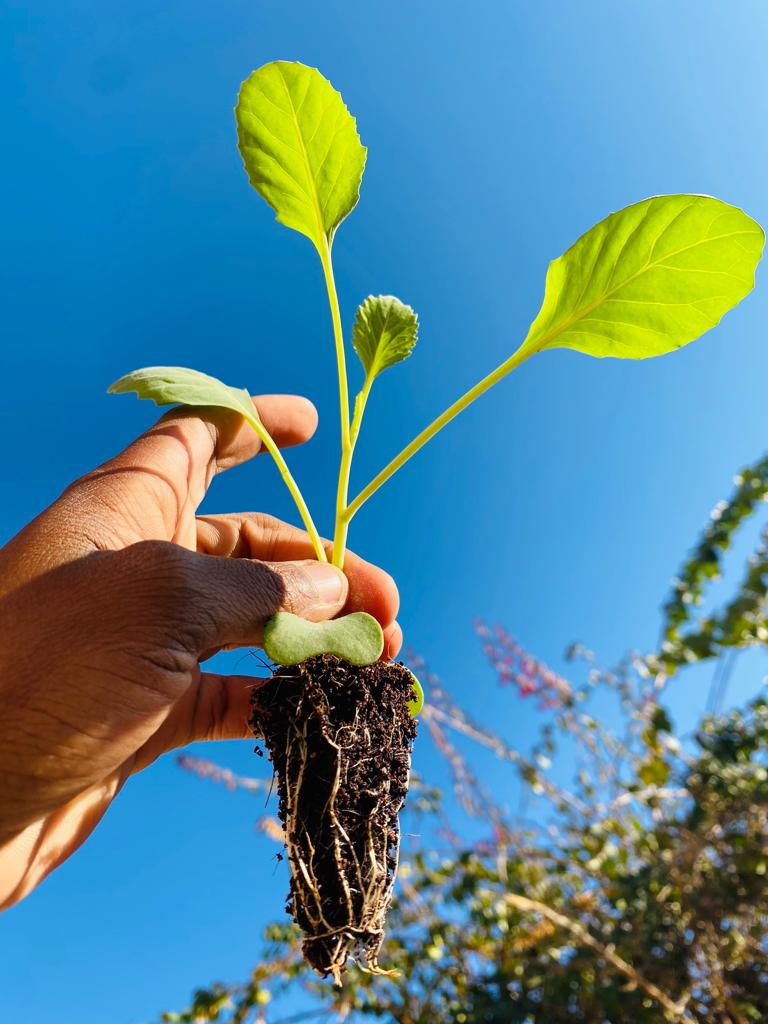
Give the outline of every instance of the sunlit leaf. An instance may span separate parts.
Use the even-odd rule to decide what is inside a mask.
[[[251,184],[275,211],[280,222],[310,238],[319,250],[331,241],[335,230],[357,203],[367,150],[361,144],[354,119],[347,109],[341,96],[317,70],[299,63],[277,61],[265,65],[252,73],[242,84],[236,108],[239,147]]]
[[[764,234],[760,226],[740,210],[714,198],[692,195],[672,195],[650,198],[611,215],[590,230],[549,267],[543,304],[523,345],[524,350],[568,347],[596,357],[643,358],[660,355],[693,341],[720,321],[753,287],[755,269],[763,249]]]
[[[418,332],[418,318],[413,309],[393,296],[368,296],[358,309],[353,329],[352,344],[360,359],[368,377],[373,379],[385,369],[407,358],[416,344]]]
[[[417,717],[423,709],[425,702],[425,696],[423,688],[416,676],[411,672],[412,685],[414,693],[414,696],[408,705],[411,717]]]
[[[384,644],[384,637],[382,628],[376,619],[364,612],[354,612],[329,621],[313,622],[288,612],[279,612],[269,619],[265,627],[263,646],[265,653],[278,665],[296,665],[320,654],[333,654],[356,666],[373,665],[380,658]]]
[[[251,422],[257,419],[257,413],[250,396],[246,390],[228,386],[216,378],[197,371],[181,367],[149,367],[134,371],[120,378],[107,389],[109,393],[118,394],[135,392],[139,398],[152,400],[158,406],[179,404],[196,407],[220,407],[240,413]]]

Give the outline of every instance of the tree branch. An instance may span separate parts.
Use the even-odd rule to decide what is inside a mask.
[[[579,923],[553,909],[544,903],[516,894],[508,893],[505,900],[517,909],[526,912],[535,912],[569,932],[584,944],[597,953],[654,999],[681,1024],[697,1024],[697,1022],[685,1012],[687,998],[675,1002],[652,982],[639,973],[634,967],[622,958],[609,946],[605,946],[595,938]]]

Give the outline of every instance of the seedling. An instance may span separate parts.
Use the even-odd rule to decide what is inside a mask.
[[[319,255],[327,291],[338,374],[341,450],[336,495],[332,562],[343,569],[349,525],[365,503],[417,452],[464,409],[532,356],[549,349],[569,348],[591,356],[639,359],[665,354],[698,338],[750,291],[765,239],[761,227],[742,211],[715,198],[696,195],[661,195],[633,204],[599,222],[548,267],[542,306],[522,343],[429,424],[350,500],[350,472],[368,401],[378,375],[411,355],[417,340],[418,322],[414,309],[392,296],[367,296],[357,311],[350,339],[364,370],[359,392],[350,404],[344,333],[333,272],[332,249],[336,232],[357,203],[367,152],[341,96],[318,71],[298,63],[273,62],[252,73],[242,85],[236,109],[239,148],[251,184],[275,211],[278,221],[308,237]],[[279,663],[274,686],[262,688],[253,722],[264,734],[275,765],[292,875],[290,908],[306,932],[305,956],[320,971],[338,978],[351,952],[361,952],[374,972],[397,858],[397,815],[404,795],[413,731],[407,709],[415,710],[412,678],[402,666],[374,665],[383,645],[379,626],[355,617],[321,628],[280,614],[268,626],[264,649]],[[114,392],[132,391],[161,405],[217,406],[237,412],[250,423],[277,464],[320,560],[327,558],[311,513],[282,455],[260,421],[248,393],[194,370],[155,366],[126,375],[109,388]]]
[[[239,147],[251,183],[276,212],[278,221],[308,237],[319,254],[329,301],[339,383],[341,455],[336,492],[333,564],[343,568],[348,530],[353,517],[387,480],[464,409],[529,358],[545,349],[570,348],[592,356],[639,359],[660,355],[691,342],[713,326],[750,291],[763,244],[763,229],[740,210],[711,197],[691,195],[658,196],[629,206],[594,226],[548,268],[543,305],[520,346],[430,423],[349,501],[348,495],[353,455],[374,381],[383,371],[409,357],[416,343],[419,323],[414,309],[392,296],[368,296],[358,309],[351,340],[365,373],[362,385],[350,409],[344,335],[333,272],[332,247],[336,231],[357,203],[367,152],[341,96],[320,73],[299,63],[269,63],[251,74],[242,85],[236,109]],[[246,390],[231,387],[203,373],[176,367],[153,367],[127,374],[109,388],[113,393],[133,391],[162,405],[218,406],[238,412],[251,424],[272,456],[294,500],[319,560],[327,558],[311,513],[281,454],[261,423]]]

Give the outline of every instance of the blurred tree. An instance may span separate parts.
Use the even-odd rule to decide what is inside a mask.
[[[186,1011],[163,1014],[163,1021],[188,1024],[378,1019],[399,1024],[656,1024],[662,1020],[702,1024],[750,1024],[768,1020],[768,701],[760,695],[744,708],[705,716],[691,740],[678,738],[662,702],[666,685],[679,668],[702,659],[720,660],[714,683],[716,702],[722,699],[734,651],[767,641],[768,543],[763,535],[735,592],[719,608],[695,618],[709,582],[718,577],[735,532],[768,497],[768,457],[739,474],[732,497],[718,505],[666,603],[660,651],[605,671],[579,646],[568,652],[585,681],[574,687],[526,652],[503,628],[475,627],[500,683],[535,701],[542,715],[540,732],[530,750],[522,751],[465,713],[421,659],[411,655],[412,668],[427,682],[429,699],[422,721],[449,768],[453,793],[450,802],[422,779],[414,778],[407,814],[417,818],[425,848],[405,856],[381,962],[400,971],[394,979],[376,978],[353,966],[340,989],[313,976],[301,961],[299,934],[290,923],[269,926],[261,961],[245,983],[199,989]],[[486,790],[468,752],[472,745],[490,750],[517,772],[522,797],[513,815]],[[210,763],[185,758],[185,767],[229,785],[263,790],[263,782],[240,779]],[[272,997],[302,992],[308,1010],[286,1015],[271,1010]],[[266,817],[260,827],[280,841],[279,823]],[[621,713],[607,712],[607,694]]]

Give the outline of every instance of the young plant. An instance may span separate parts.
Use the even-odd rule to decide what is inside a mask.
[[[344,334],[333,272],[332,249],[336,231],[357,203],[367,152],[341,96],[316,69],[280,60],[261,67],[243,82],[236,107],[239,147],[250,182],[285,225],[307,236],[317,251],[325,278],[338,374],[340,445],[332,561],[343,569],[349,523],[386,481],[458,414],[527,359],[549,348],[570,348],[591,356],[640,359],[664,354],[697,339],[750,291],[765,239],[761,227],[740,210],[712,197],[693,195],[657,196],[631,205],[599,222],[548,267],[542,306],[520,345],[430,423],[350,500],[350,469],[368,400],[377,376],[412,354],[419,324],[414,309],[392,296],[368,296],[357,311],[351,339],[365,375],[354,403],[350,403]],[[416,682],[402,666],[376,664],[384,642],[378,624],[359,614],[316,627],[290,616],[278,615],[267,626],[264,649],[280,667],[274,674],[279,684],[259,690],[252,723],[265,738],[275,766],[292,878],[289,906],[305,932],[305,955],[318,971],[338,978],[351,952],[361,952],[374,972],[397,860],[397,815],[404,796],[414,730],[408,715],[421,707],[411,692]],[[261,422],[248,393],[194,370],[155,366],[130,373],[111,386],[110,392],[134,392],[161,405],[217,406],[237,412],[253,427],[278,466],[320,560],[327,558],[309,509],[281,454]]]
[[[412,308],[393,296],[368,296],[358,309],[351,340],[364,370],[364,382],[350,408],[344,334],[333,272],[332,247],[336,231],[357,203],[367,152],[341,96],[318,71],[298,63],[278,61],[262,66],[243,82],[236,109],[239,147],[251,184],[276,212],[278,221],[308,237],[318,253],[326,283],[338,374],[341,453],[336,493],[333,563],[343,569],[349,524],[364,504],[402,466],[458,414],[528,358],[548,348],[571,348],[592,356],[640,359],[660,355],[693,341],[713,326],[751,290],[764,239],[762,228],[740,210],[712,197],[693,195],[658,196],[627,207],[599,222],[548,268],[543,304],[522,344],[427,426],[350,500],[348,494],[353,455],[373,382],[384,370],[409,357],[417,341],[418,319]],[[219,406],[240,413],[250,423],[277,464],[320,560],[327,558],[310,511],[281,454],[259,420],[248,393],[197,371],[175,367],[155,367],[132,372],[111,385],[110,392],[134,392],[161,405]]]

